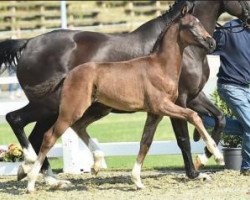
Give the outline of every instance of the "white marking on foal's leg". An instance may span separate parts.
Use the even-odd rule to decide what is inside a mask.
[[[210,152],[214,155],[214,158],[217,164],[222,165],[226,164],[224,162],[224,158],[222,154],[215,143],[214,140],[213,141],[212,139],[207,142],[207,147]]]
[[[64,188],[71,184],[71,182],[70,181],[62,180],[58,180],[54,174],[53,173],[52,169],[50,168],[43,173],[43,174],[46,184],[47,184],[53,188],[55,189],[60,188]]]
[[[141,176],[141,166],[143,166],[139,163],[137,161],[134,165],[132,172],[132,180],[136,185],[138,189],[143,189],[145,187],[142,182],[141,179],[140,174]]]
[[[31,145],[30,143],[27,149],[25,147],[23,150],[24,157],[25,163],[34,163],[36,161],[37,157],[37,155],[34,150],[32,146]]]
[[[38,160],[36,160],[31,170],[27,175],[28,181],[27,188],[27,192],[30,193],[34,192],[35,190],[35,183],[39,174],[39,172],[42,166],[42,163]]]

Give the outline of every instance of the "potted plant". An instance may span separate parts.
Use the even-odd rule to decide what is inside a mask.
[[[17,173],[17,171],[21,161],[23,161],[23,153],[22,149],[18,146],[14,144],[10,144],[7,149],[5,148],[0,149],[0,175],[16,175]]]
[[[242,139],[240,136],[236,135],[230,135],[223,133],[222,139],[221,142],[225,163],[225,168],[228,169],[236,170],[240,170],[242,161],[242,157],[241,153],[242,149],[241,148],[242,143]],[[226,118],[226,123],[234,123],[235,119],[235,117],[232,112],[226,104],[220,97],[218,94],[217,89],[212,95],[212,99],[216,106],[225,114]]]

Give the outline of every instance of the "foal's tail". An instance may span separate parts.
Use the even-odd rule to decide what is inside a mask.
[[[28,39],[19,39],[17,40],[7,40],[0,42],[0,74],[2,74],[7,68],[11,68],[15,70],[18,63],[19,58],[20,60],[22,50],[25,48],[28,41]]]

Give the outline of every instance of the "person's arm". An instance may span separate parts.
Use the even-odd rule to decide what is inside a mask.
[[[225,33],[226,32],[222,30],[218,30],[214,32],[213,38],[215,39],[216,43],[216,48],[214,52],[213,53],[213,54],[218,55],[220,55],[219,51],[220,52],[224,48],[226,40]]]

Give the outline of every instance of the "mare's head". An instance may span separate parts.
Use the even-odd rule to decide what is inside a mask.
[[[222,0],[221,3],[221,11],[223,12],[227,12],[232,15],[237,17],[243,21],[243,25],[247,27],[250,27],[250,1],[234,1]]]
[[[216,46],[215,40],[213,39],[205,29],[201,23],[197,18],[192,15],[188,13],[186,8],[185,5],[182,11],[182,17],[179,21],[180,34],[180,38],[181,42],[185,45],[192,45],[201,47],[205,49],[209,52],[213,52]]]

